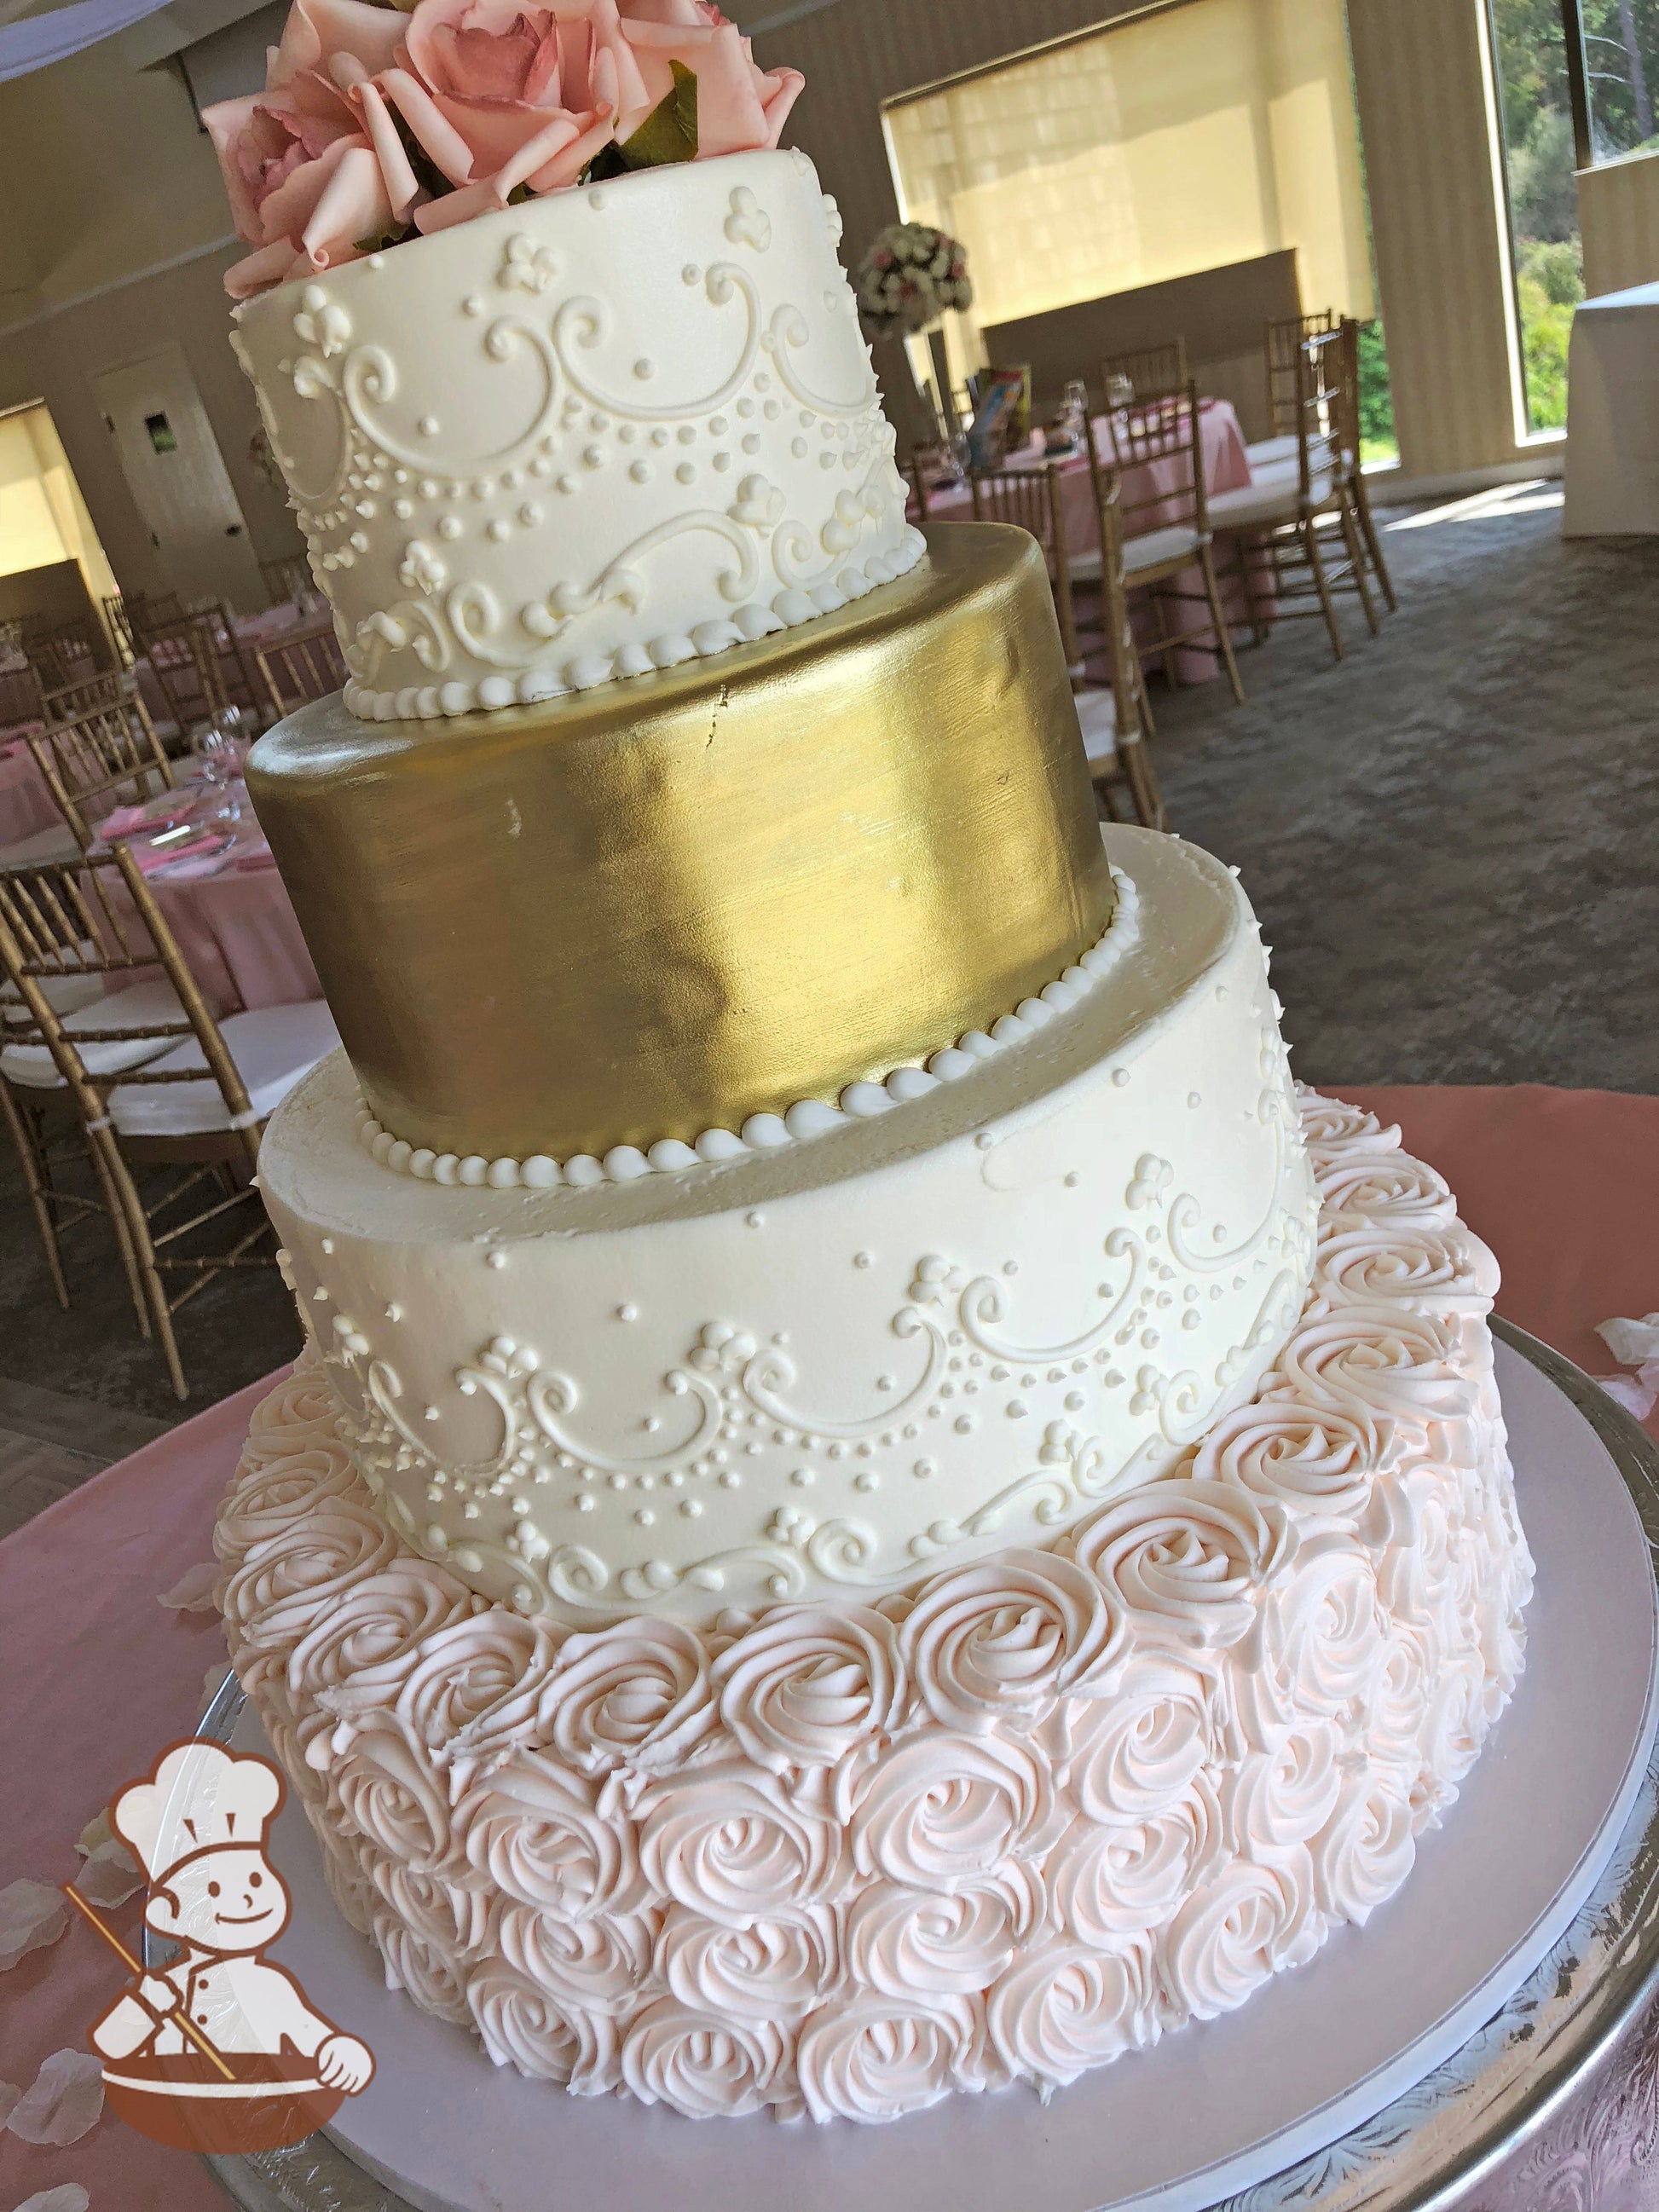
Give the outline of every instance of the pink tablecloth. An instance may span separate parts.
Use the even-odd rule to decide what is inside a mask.
[[[17,843],[63,823],[63,817],[27,745],[21,738],[0,743],[0,848]]]
[[[259,1384],[216,1407],[75,1492],[0,1546],[0,1771],[6,1778],[7,1817],[0,1840],[0,1886],[19,1877],[55,1881],[74,1875],[74,1837],[116,1788],[197,1722],[204,1669],[223,1656],[214,1617],[164,1611],[155,1601],[185,1570],[208,1557],[215,1503],[233,1469]],[[1659,1305],[1659,1098],[1525,1088],[1346,1090],[1343,1094],[1401,1122],[1407,1146],[1445,1171],[1471,1224],[1494,1246],[1505,1269],[1499,1310],[1599,1373],[1612,1367],[1593,1326],[1613,1313],[1642,1314]],[[1535,2212],[1546,2203],[1593,2212],[1659,2212],[1659,2166],[1648,2157],[1656,2027],[1651,2021],[1625,2041],[1601,2075],[1469,2200],[1481,2212]],[[189,2156],[155,2147],[106,2116],[85,2139],[62,2149],[33,2148],[0,2135],[0,2207],[66,2180],[87,2186],[94,2212],[223,2212],[216,2185]],[[0,2079],[27,2085],[44,2056],[65,2045],[85,2049],[87,2025],[119,1986],[120,1974],[84,1925],[76,1924],[56,1947],[30,1954],[0,1983]],[[137,1897],[112,1917],[129,1940],[139,1919]],[[1572,2175],[1592,2169],[1595,2181],[1573,2195]]]
[[[323,991],[283,880],[274,865],[251,870],[228,869],[216,876],[173,882],[156,874],[148,883],[191,972],[216,1015],[321,999]],[[112,895],[132,914],[123,887],[117,884]]]
[[[1200,402],[1200,441],[1205,484],[1210,494],[1243,489],[1253,481],[1243,428],[1231,404],[1212,397]],[[1177,461],[1151,461],[1121,471],[1121,497],[1126,511],[1126,526],[1138,534],[1190,520],[1190,514],[1178,509],[1166,514],[1140,503],[1162,497],[1175,503],[1185,483],[1185,468]],[[1060,484],[1062,519],[1068,553],[1079,556],[1098,552],[1098,526],[1087,459],[1080,454],[1054,465]],[[1162,624],[1184,631],[1202,629],[1209,618],[1194,596],[1202,591],[1202,575],[1195,567],[1171,580],[1181,598],[1165,597],[1158,615]],[[965,483],[929,492],[928,520],[964,520],[971,516],[971,490]],[[1234,572],[1221,577],[1224,612],[1237,633],[1249,629],[1253,611],[1241,577]],[[1176,653],[1175,675],[1182,683],[1208,682],[1219,672],[1219,659],[1212,651],[1194,647]],[[1108,417],[1091,423],[1097,452],[1109,464],[1115,459]],[[1041,447],[1036,441],[1030,447],[1009,457],[1008,466],[1041,465]],[[1270,611],[1259,592],[1256,614]]]

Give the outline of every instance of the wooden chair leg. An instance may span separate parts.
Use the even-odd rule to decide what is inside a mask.
[[[103,1154],[106,1174],[117,1194],[125,1215],[135,1260],[149,1304],[155,1337],[163,1355],[174,1395],[181,1401],[189,1396],[189,1389],[180,1360],[164,1284],[155,1265],[155,1255],[143,1202],[125,1158],[106,1130],[94,1137]]]
[[[1318,534],[1313,517],[1306,516],[1300,520],[1298,526],[1309,566],[1312,573],[1335,659],[1341,659],[1346,654],[1334,599],[1329,586],[1318,544]]]
[[[1143,740],[1138,738],[1121,747],[1119,757],[1133,801],[1135,816],[1141,826],[1162,831],[1168,826],[1162,798],[1153,779]]]
[[[93,1137],[87,1137],[88,1154],[93,1164],[123,1266],[140,1334],[148,1342],[153,1332],[145,1291],[121,1201],[112,1185],[101,1152]]]
[[[1236,703],[1243,703],[1245,696],[1238,672],[1231,635],[1231,628],[1222,607],[1211,546],[1206,544],[1200,547],[1200,559],[1218,647],[1228,678]]]
[[[1397,599],[1372,516],[1363,476],[1356,473],[1353,481],[1353,496],[1360,526],[1373,571],[1382,589],[1389,611],[1397,611]]]
[[[63,1269],[56,1221],[50,1198],[50,1172],[36,1135],[13,1097],[9,1085],[0,1083],[0,1097],[22,1170],[55,1293],[61,1310],[70,1310],[70,1301]]]
[[[1378,634],[1379,625],[1366,574],[1364,549],[1359,532],[1355,521],[1351,497],[1345,489],[1340,495],[1339,510],[1343,537],[1356,587],[1370,634],[1374,637]]]

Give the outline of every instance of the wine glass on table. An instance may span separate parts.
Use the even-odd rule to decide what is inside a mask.
[[[242,772],[255,734],[244,708],[229,704],[197,732],[191,744],[197,761],[196,774],[210,802],[206,819],[235,836],[246,817],[246,789]]]

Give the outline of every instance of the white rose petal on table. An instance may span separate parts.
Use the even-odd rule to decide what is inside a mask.
[[[103,2112],[104,2090],[101,2063],[95,2055],[67,2048],[52,2053],[42,2062],[34,2081],[9,2116],[6,2128],[21,2140],[34,2145],[64,2147],[78,2141],[96,2125]]]
[[[185,1613],[216,1613],[216,1589],[222,1573],[216,1561],[206,1561],[190,1568],[170,1589],[158,1597],[157,1603],[163,1607]]]
[[[144,1876],[126,1845],[111,1832],[106,1811],[101,1810],[84,1826],[74,1849],[87,1863],[76,1879],[75,1887],[94,1904],[105,1906],[118,1905],[143,1885]]]
[[[1603,1390],[1639,1421],[1645,1420],[1659,1401],[1659,1311],[1639,1318],[1615,1317],[1597,1325],[1597,1331],[1620,1365],[1636,1369],[1635,1375],[1597,1378]]]
[[[0,1971],[9,1969],[29,1952],[58,1942],[69,1924],[70,1912],[59,1893],[52,1886],[21,1878],[0,1889]]]
[[[15,2212],[88,2212],[90,2200],[88,2191],[79,2183],[64,2183],[33,2194],[15,2209]]]
[[[76,1877],[74,1885],[77,1892],[94,1905],[110,1909],[123,1903],[145,1885],[145,1877],[124,1844],[115,1838],[90,1855]]]
[[[6,2123],[24,2094],[20,2086],[0,2081],[0,2130],[3,2130]]]

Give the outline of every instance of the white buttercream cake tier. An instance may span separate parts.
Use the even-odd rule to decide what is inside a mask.
[[[914,566],[925,549],[905,518],[905,491],[849,287],[836,257],[840,221],[803,153],[765,151],[674,166],[542,197],[259,295],[236,310],[238,355],[250,376],[351,671],[345,702],[364,718],[424,718],[530,702],[724,650],[837,609]]]
[[[1017,1545],[1048,1543],[1112,1495],[1167,1471],[1221,1413],[1250,1395],[1297,1318],[1311,1268],[1314,1201],[1259,931],[1235,878],[1197,848],[1143,830],[1109,829],[1108,853],[1134,888],[1135,936],[1105,972],[994,1056],[870,1120],[853,1116],[805,1140],[629,1182],[538,1190],[421,1183],[365,1153],[349,1066],[337,1055],[292,1094],[265,1133],[260,1179],[307,1328],[326,1347],[360,1469],[396,1537],[489,1599],[574,1626],[647,1612],[707,1626],[729,1607],[865,1596]]]
[[[1298,1113],[1320,1197],[1317,1254],[1299,1317],[1246,1402],[1198,1430],[1166,1470],[1097,1504],[1059,1540],[1004,1550],[888,1594],[725,1613],[705,1628],[645,1615],[593,1633],[491,1604],[396,1533],[358,1469],[336,1385],[350,1381],[349,1347],[311,1352],[261,1407],[216,1533],[233,1660],[319,1837],[333,1896],[416,2004],[476,2029],[495,2062],[581,2095],[620,2089],[683,2114],[890,2120],[949,2096],[1024,2083],[1044,2094],[1188,2023],[1227,2011],[1391,1896],[1479,1752],[1519,1676],[1532,1566],[1516,1516],[1486,1319],[1498,1272],[1437,1177],[1366,1115],[1304,1094]]]

